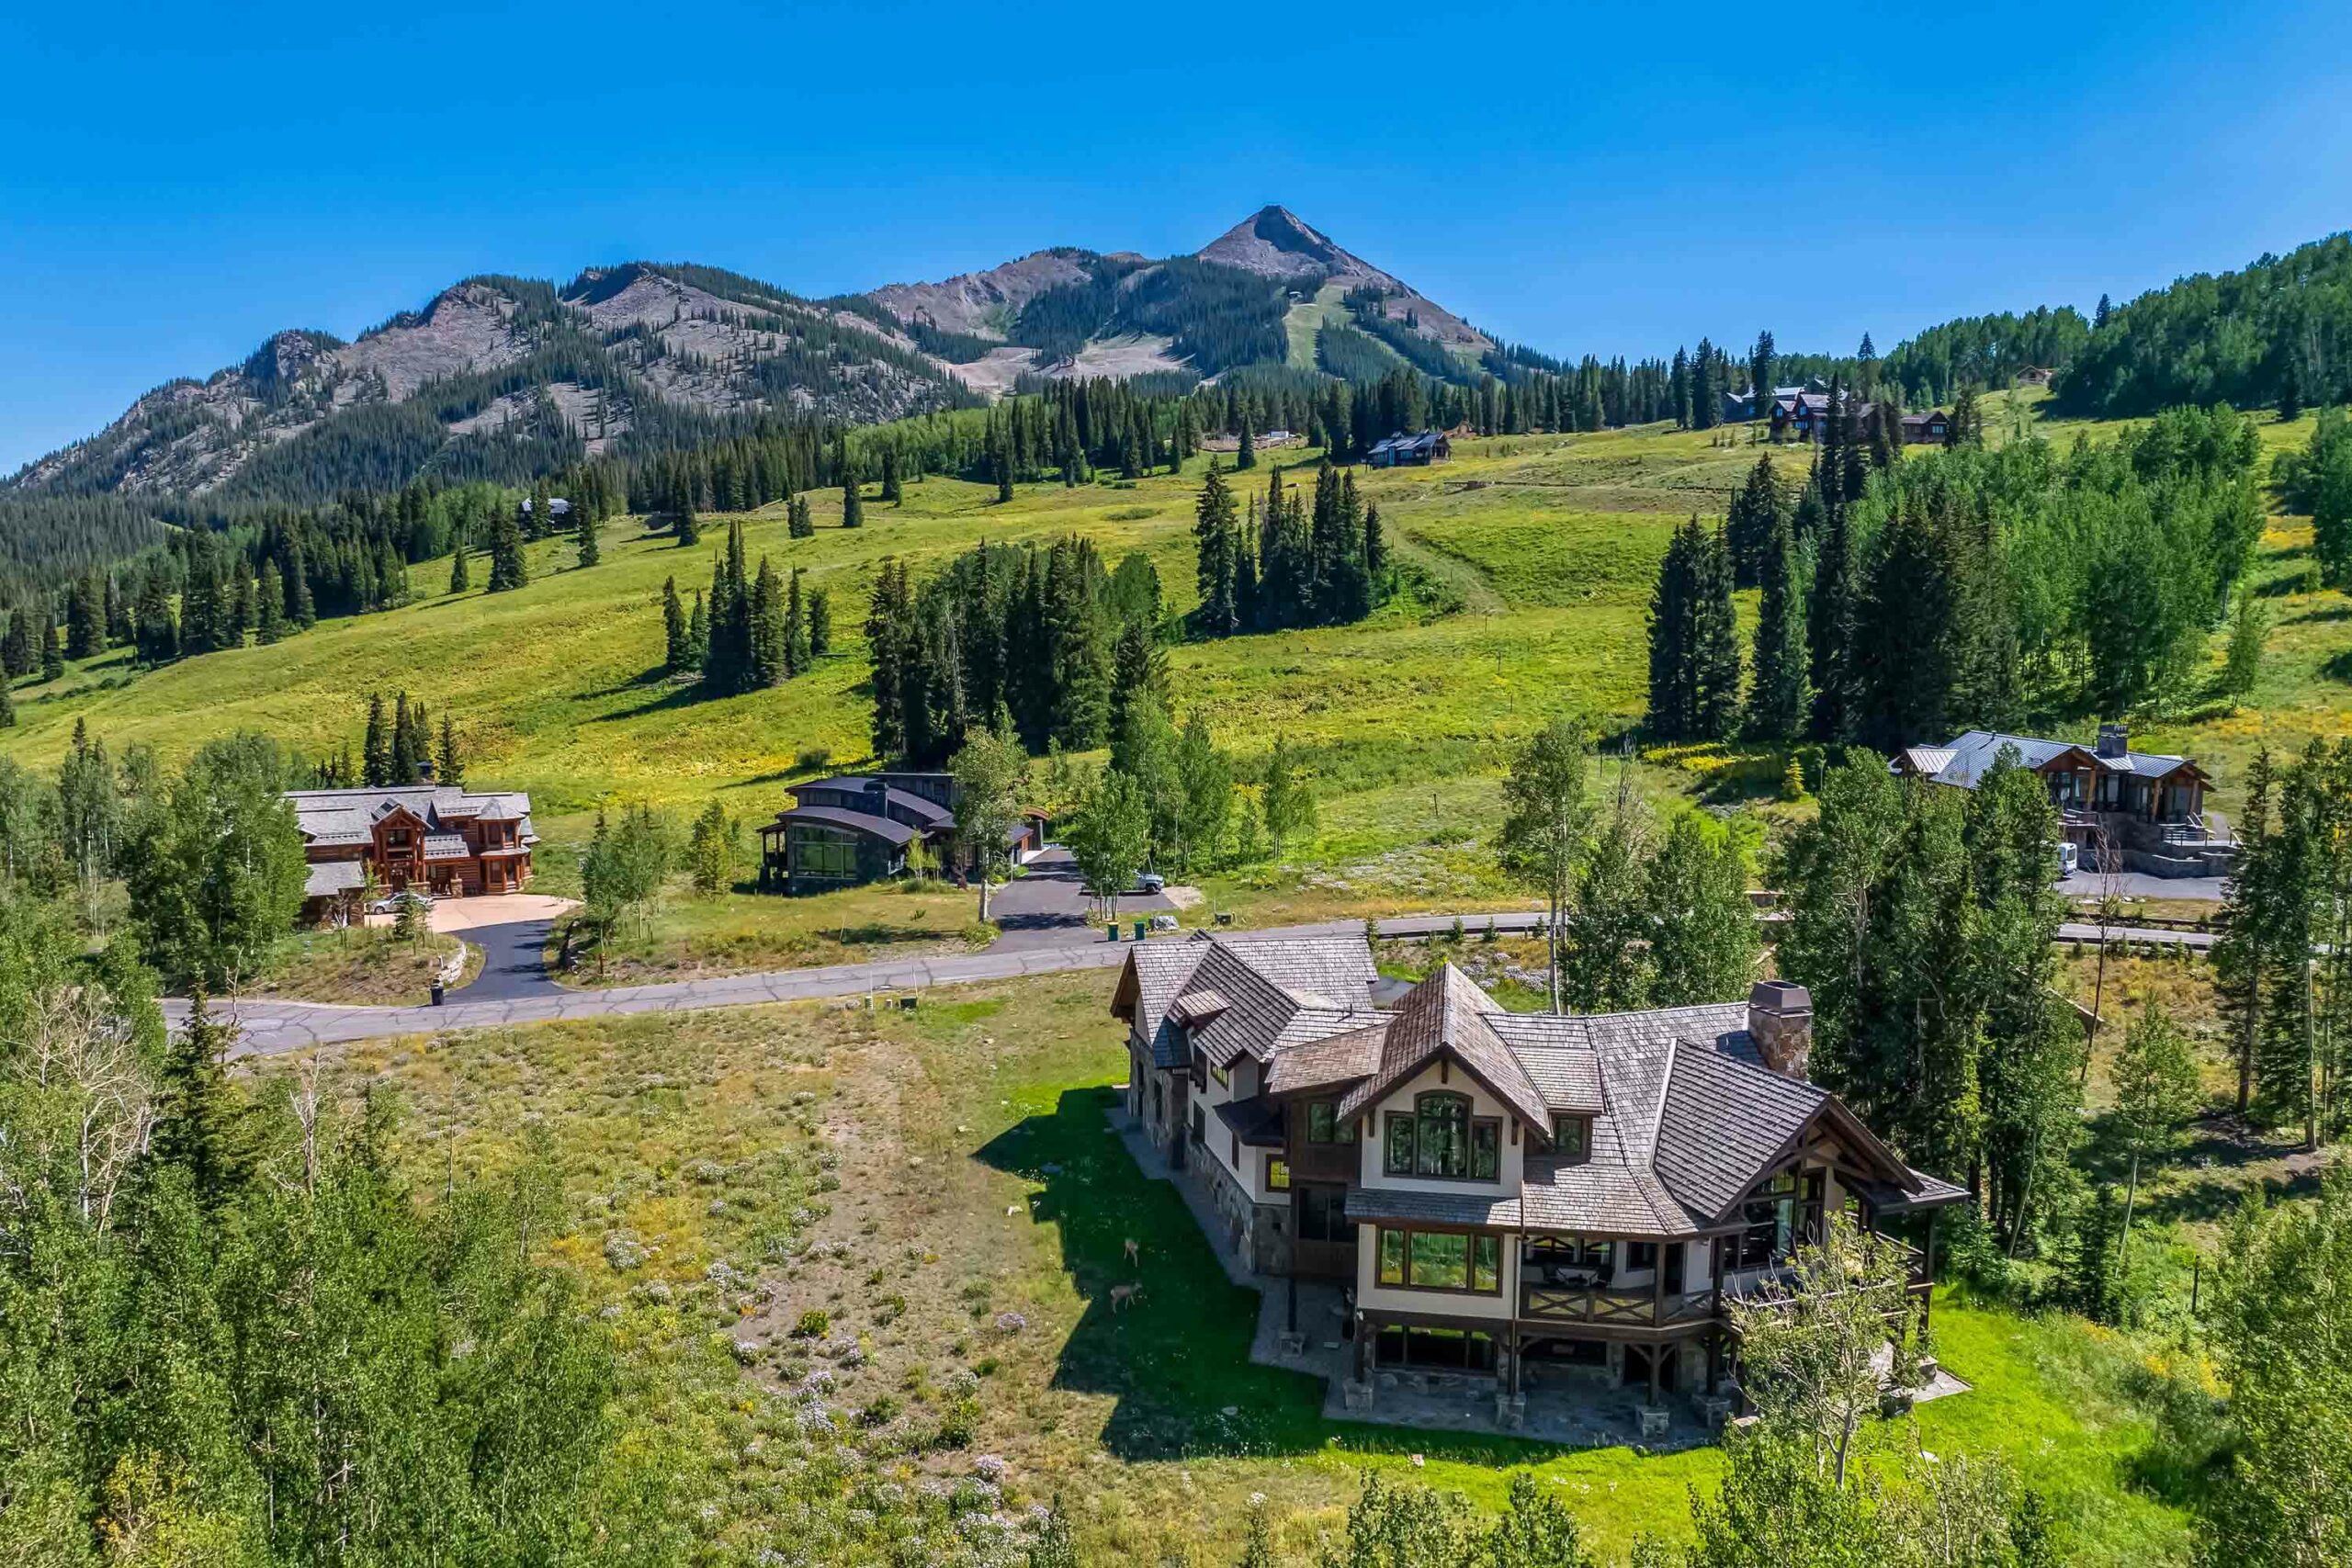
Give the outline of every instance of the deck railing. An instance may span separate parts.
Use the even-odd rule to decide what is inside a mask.
[[[1522,1286],[1521,1316],[1550,1322],[1611,1326],[1657,1327],[1705,1320],[1714,1314],[1714,1292],[1711,1290],[1668,1292],[1661,1298],[1653,1291],[1555,1286],[1529,1283]]]

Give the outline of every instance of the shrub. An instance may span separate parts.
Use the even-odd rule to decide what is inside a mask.
[[[878,1396],[857,1413],[856,1421],[863,1427],[876,1428],[886,1426],[898,1416],[901,1407],[900,1403],[895,1395],[886,1393]]]
[[[822,1339],[829,1334],[831,1326],[830,1312],[822,1309],[811,1309],[802,1312],[791,1333],[793,1337],[806,1339]]]

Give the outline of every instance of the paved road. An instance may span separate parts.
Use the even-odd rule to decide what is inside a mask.
[[[441,1007],[376,1008],[254,1000],[240,1001],[231,1012],[241,1036],[232,1055],[274,1055],[369,1038],[580,1018],[697,1010],[859,996],[1119,965],[1134,944],[1082,936],[1067,943],[1009,952],[893,960],[594,990],[547,985],[506,1000],[482,998],[478,982]],[[1363,921],[1336,920],[1314,924],[1226,933],[1236,940],[1359,933]],[[1468,933],[1532,931],[1541,918],[1536,913],[1464,916],[1461,924]],[[1430,935],[1453,930],[1453,916],[1419,916],[1381,920],[1378,931],[1387,936]],[[2111,935],[2136,942],[2209,949],[2215,938],[2207,933],[2120,929]],[[2095,926],[2062,926],[2061,939],[2097,941]],[[185,1019],[186,1003],[166,999],[164,1010],[175,1026]],[[1188,933],[1155,939],[1161,942],[1189,940]]]

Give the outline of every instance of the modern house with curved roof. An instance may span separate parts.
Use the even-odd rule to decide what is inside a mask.
[[[786,786],[795,803],[758,829],[763,845],[760,886],[764,889],[806,894],[895,877],[908,868],[910,852],[919,843],[931,849],[933,865],[947,864],[955,827],[956,784],[952,774],[906,772],[834,776]],[[1042,847],[1043,818],[1032,815],[1007,839],[1016,864]]]
[[[1835,1096],[1806,1079],[1813,1017],[1803,987],[1765,981],[1743,1002],[1600,1016],[1512,1014],[1448,964],[1386,1007],[1374,1006],[1372,956],[1361,937],[1276,942],[1209,937],[1131,951],[1112,1009],[1129,1027],[1128,1113],[1215,1213],[1223,1243],[1259,1276],[1337,1280],[1345,1291],[1351,1350],[1347,1408],[1368,1413],[1385,1376],[1434,1372],[1492,1380],[1499,1422],[1516,1426],[1527,1381],[1598,1383],[1715,1400],[1736,1342],[1728,1304],[1781,1274],[1796,1247],[1841,1213],[1869,1228],[1915,1231],[1910,1289],[1924,1299],[1933,1276],[1934,1213],[1967,1192],[1909,1167]]]

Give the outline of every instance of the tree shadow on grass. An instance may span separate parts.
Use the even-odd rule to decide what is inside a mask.
[[[1338,1447],[1358,1453],[1419,1453],[1486,1465],[1535,1462],[1561,1451],[1554,1444],[1325,1420],[1323,1380],[1250,1361],[1259,1309],[1257,1292],[1232,1284],[1173,1184],[1144,1176],[1106,1119],[1119,1091],[1098,1088],[1064,1090],[1053,1110],[1030,1116],[976,1151],[981,1162],[1042,1185],[1029,1199],[1032,1219],[1058,1228],[1064,1266],[1088,1305],[1063,1348],[1053,1380],[1056,1388],[1114,1396],[1118,1402],[1102,1439],[1113,1456],[1130,1461],[1203,1457],[1284,1457]],[[1134,1303],[1114,1312],[1109,1295],[1113,1285],[1140,1284]],[[1125,1261],[1125,1242],[1137,1242],[1138,1262]]]

